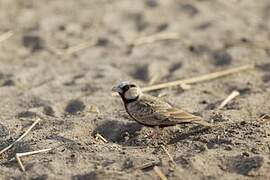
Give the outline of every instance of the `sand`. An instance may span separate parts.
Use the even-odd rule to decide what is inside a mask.
[[[0,155],[0,179],[34,179],[38,180],[55,179],[70,179],[74,180],[93,179],[160,179],[154,170],[154,166],[158,167],[168,179],[201,179],[205,180],[226,179],[270,179],[270,136],[269,131],[270,121],[266,114],[270,114],[270,53],[269,49],[270,5],[268,0],[255,1],[251,0],[135,0],[68,0],[30,0],[26,1],[0,0],[0,36],[11,31],[10,37],[4,38],[0,43],[0,150],[10,144],[26,131],[38,117],[43,118],[26,137],[5,153]],[[170,103],[192,113],[202,116],[204,120],[215,125],[210,130],[197,125],[180,125],[162,129],[161,135],[154,139],[149,136],[154,129],[142,126],[131,120],[125,112],[120,98],[111,95],[111,87],[122,80],[130,80],[145,88],[150,83],[158,83],[198,76],[212,72],[241,66],[248,64],[257,64],[255,69],[214,80],[195,84],[184,90],[178,87],[149,92],[151,95],[160,96]],[[172,40],[164,40],[138,45],[132,45],[137,39],[158,33],[177,33],[179,37]],[[39,150],[52,147],[51,151],[21,158],[26,170],[22,172],[17,162],[13,159],[17,153]],[[228,103],[223,109],[217,110],[222,101],[235,89],[241,94]],[[165,146],[175,163],[174,167],[161,146]],[[108,143],[94,137],[97,133],[104,137]]]

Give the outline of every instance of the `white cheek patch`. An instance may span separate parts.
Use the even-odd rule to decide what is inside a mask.
[[[139,88],[135,87],[134,87],[132,88],[131,88],[127,91],[125,92],[124,96],[125,98],[130,100],[135,99],[139,96],[141,95],[141,90]]]

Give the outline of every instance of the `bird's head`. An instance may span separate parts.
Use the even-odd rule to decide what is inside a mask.
[[[121,82],[112,88],[112,91],[119,93],[119,94],[122,98],[124,102],[132,102],[138,100],[142,94],[141,88],[136,85],[136,84],[125,81],[124,81],[122,82]]]

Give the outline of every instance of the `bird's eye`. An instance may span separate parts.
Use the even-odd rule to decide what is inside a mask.
[[[128,90],[129,90],[130,86],[129,88],[129,85],[127,85],[122,88],[124,92]]]

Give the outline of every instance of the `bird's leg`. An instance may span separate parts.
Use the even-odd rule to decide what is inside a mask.
[[[160,130],[159,126],[155,126],[154,128],[156,133],[159,134],[160,134]]]
[[[159,126],[154,126],[153,128],[153,132],[147,137],[154,139],[160,136],[161,134],[161,132]]]

